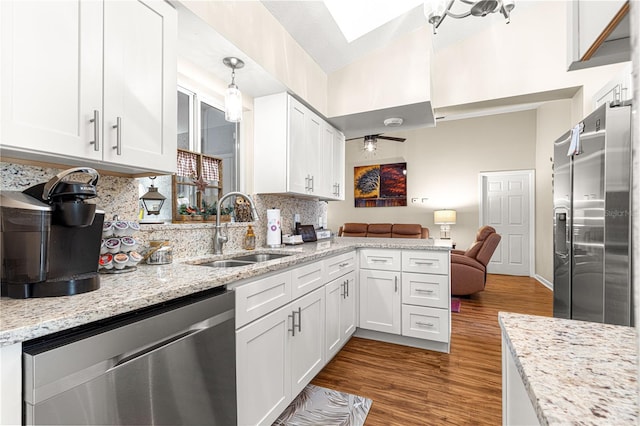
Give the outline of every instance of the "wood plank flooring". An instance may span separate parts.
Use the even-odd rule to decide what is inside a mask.
[[[462,299],[461,313],[452,313],[452,333],[451,354],[445,354],[353,337],[341,351],[311,382],[316,385],[372,398],[373,403],[365,426],[386,425],[501,425],[501,336],[497,316],[499,311],[505,311],[547,316],[552,316],[553,293],[533,278],[499,275],[489,275],[485,291]]]

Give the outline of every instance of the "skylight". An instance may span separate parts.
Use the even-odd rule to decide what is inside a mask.
[[[325,5],[343,34],[349,43],[407,12],[415,7],[423,4],[423,0],[324,0]]]

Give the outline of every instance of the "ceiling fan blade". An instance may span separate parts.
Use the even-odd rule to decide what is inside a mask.
[[[393,137],[380,135],[376,138],[381,139],[391,140],[393,141],[402,142],[406,141],[406,138]]]

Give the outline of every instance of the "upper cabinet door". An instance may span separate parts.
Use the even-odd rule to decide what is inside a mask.
[[[104,160],[121,164],[171,171],[175,171],[177,142],[176,133],[176,53],[177,19],[175,10],[164,1],[139,1],[105,1],[104,6],[104,53],[105,61],[104,84],[104,125],[105,145]]]
[[[95,110],[99,116],[102,106],[102,2],[68,1],[60,2],[0,1],[1,119],[1,143],[18,151],[27,150],[42,152],[53,152],[98,160],[102,157],[100,141],[97,146],[90,143],[102,129],[96,127],[100,122],[92,122]]]
[[[306,159],[308,155],[306,142],[305,123],[308,119],[309,111],[299,102],[289,96],[288,117],[288,167],[289,171],[288,182],[288,190],[295,193],[299,193],[303,194],[307,193],[310,186],[309,173],[306,164]],[[264,161],[263,158],[256,158],[256,161]]]
[[[333,166],[332,173],[332,186],[334,198],[338,200],[345,200],[345,137],[341,132],[336,130],[334,133],[333,161],[332,162]]]

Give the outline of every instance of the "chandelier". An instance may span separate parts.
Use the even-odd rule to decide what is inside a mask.
[[[464,18],[468,16],[485,16],[491,13],[497,12],[501,12],[505,18],[507,25],[510,21],[510,13],[515,6],[515,0],[479,0],[475,1],[469,0],[426,0],[424,4],[424,11],[429,23],[433,25],[434,34],[446,16],[458,19]],[[459,7],[454,7],[454,5],[463,5]],[[464,10],[458,11],[460,9]]]

